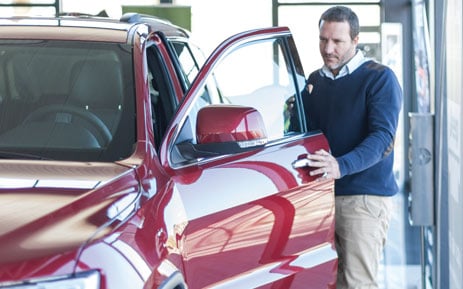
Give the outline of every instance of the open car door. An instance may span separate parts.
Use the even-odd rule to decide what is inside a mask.
[[[182,274],[189,288],[331,288],[335,286],[337,259],[334,243],[334,184],[333,180],[319,181],[309,175],[309,167],[294,168],[292,164],[295,160],[320,149],[330,150],[325,137],[318,131],[307,131],[301,103],[301,91],[304,87],[305,78],[292,36],[288,28],[276,27],[241,33],[226,40],[209,57],[178,109],[161,145],[160,156],[162,165],[171,178],[169,200],[164,212],[169,250],[179,255],[183,262]]]

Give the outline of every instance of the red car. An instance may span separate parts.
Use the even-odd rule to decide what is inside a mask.
[[[137,14],[126,14],[119,20],[82,17],[0,19],[0,288],[19,289],[42,288],[120,289],[271,288],[335,288],[337,257],[334,245],[334,181],[317,181],[308,174],[310,168],[293,166],[293,162],[316,150],[330,148],[321,132],[307,132],[300,93],[304,86],[304,75],[290,31],[283,26],[244,32],[225,40],[205,62],[198,50],[191,42],[188,32],[165,21]]]

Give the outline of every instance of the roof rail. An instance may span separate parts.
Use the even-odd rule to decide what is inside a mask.
[[[121,22],[133,23],[137,23],[141,21],[141,15],[138,13],[130,12],[122,15],[120,19]]]
[[[98,13],[99,14],[90,14],[79,12],[63,12],[59,13],[59,16],[66,16],[83,17],[104,17],[109,18],[109,16],[105,10],[103,10]]]
[[[190,32],[182,27],[177,26],[167,19],[161,18],[157,16],[134,12],[126,12],[121,16],[119,21],[121,22],[133,24],[143,24],[148,26],[149,31],[155,31],[159,30],[170,35],[180,35],[188,37]]]
[[[163,22],[168,24],[172,24],[172,22],[167,19],[158,17],[159,16],[145,14],[141,14],[136,12],[128,12],[124,14],[123,14],[120,19],[121,22],[134,23],[146,22],[148,20],[154,20],[158,22]]]

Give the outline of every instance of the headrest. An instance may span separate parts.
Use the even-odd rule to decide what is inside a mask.
[[[80,106],[87,106],[90,108],[117,108],[122,102],[123,89],[122,88],[122,75],[120,63],[114,60],[99,60],[88,59],[88,60],[78,61],[73,67],[71,73],[70,91],[69,102],[72,104]]]

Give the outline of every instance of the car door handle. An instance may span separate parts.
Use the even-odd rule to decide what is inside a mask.
[[[303,159],[299,159],[292,162],[292,166],[295,170],[296,169],[309,166],[309,160],[305,158],[301,158]]]

